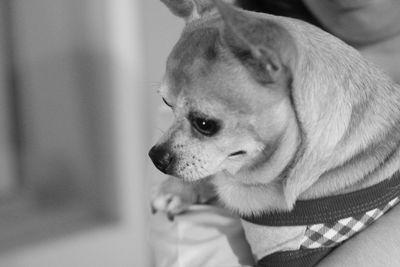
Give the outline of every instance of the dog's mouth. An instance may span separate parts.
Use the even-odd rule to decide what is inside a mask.
[[[239,150],[239,151],[234,152],[228,155],[228,157],[233,157],[246,154],[247,153],[243,150]]]

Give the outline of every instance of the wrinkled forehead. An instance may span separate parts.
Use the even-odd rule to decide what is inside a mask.
[[[184,31],[180,39],[173,49],[167,60],[167,66],[166,73],[170,90],[173,90],[172,94],[176,95],[183,88],[187,88],[197,80],[205,77],[209,75],[220,56],[219,28],[210,26],[209,27],[203,27]]]

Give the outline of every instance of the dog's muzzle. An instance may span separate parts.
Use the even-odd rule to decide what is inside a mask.
[[[163,146],[158,146],[154,145],[151,149],[148,154],[151,159],[156,167],[158,169],[162,172],[166,174],[172,174],[172,169],[173,155]]]

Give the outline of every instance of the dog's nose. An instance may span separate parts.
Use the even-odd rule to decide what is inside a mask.
[[[149,156],[153,162],[156,167],[162,172],[166,174],[170,174],[168,173],[167,172],[168,168],[171,164],[173,158],[170,152],[169,152],[162,146],[153,146],[149,152]]]

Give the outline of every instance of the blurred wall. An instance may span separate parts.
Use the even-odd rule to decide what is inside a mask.
[[[154,144],[157,140],[168,127],[173,117],[172,113],[163,102],[157,92],[158,88],[161,83],[165,70],[167,57],[174,45],[177,41],[184,26],[184,20],[172,14],[166,6],[159,0],[142,1],[143,5],[143,20],[144,24],[143,31],[145,49],[144,53],[145,63],[145,68],[144,83],[149,96],[150,103],[148,113],[152,115],[152,123],[148,123],[151,134],[151,144]],[[153,188],[166,177],[159,172],[148,159],[148,169],[149,173],[147,176],[150,180],[151,188]]]
[[[150,104],[146,113],[151,115],[151,123],[148,123],[151,141],[150,146],[154,145],[158,139],[168,127],[172,121],[173,115],[171,111],[163,102],[157,92],[158,88],[161,83],[165,70],[167,56],[178,39],[183,28],[184,24],[183,20],[173,15],[165,5],[159,0],[143,0],[143,31],[145,49],[144,54],[145,64],[144,85],[147,90]],[[149,159],[147,159],[147,173],[146,177],[150,190],[149,197],[156,190],[158,185],[167,177],[156,169]],[[162,220],[162,216],[150,216],[150,222],[151,232],[158,233],[166,230],[165,220]],[[155,257],[159,257],[153,249],[157,240],[157,236],[151,235],[150,244],[151,242],[151,258],[154,264]]]
[[[24,14],[21,23],[31,30],[24,35],[28,40],[47,41],[51,46],[26,46],[22,43],[22,50],[27,51],[29,63],[40,72],[42,62],[47,62],[46,68],[51,76],[46,81],[33,79],[32,84],[38,87],[45,86],[49,89],[49,94],[53,94],[52,87],[67,86],[78,88],[84,84],[101,84],[96,89],[101,92],[106,110],[97,110],[104,115],[103,125],[109,135],[103,136],[109,144],[107,153],[109,162],[103,161],[109,167],[110,181],[106,181],[115,192],[115,198],[110,205],[118,216],[118,221],[100,225],[87,225],[81,230],[65,235],[19,246],[0,252],[0,267],[71,267],[114,267],[151,266],[151,257],[149,253],[148,222],[148,194],[146,178],[147,166],[147,149],[150,144],[149,133],[152,116],[148,107],[149,95],[145,78],[153,75],[145,75],[145,55],[143,33],[150,25],[143,27],[146,16],[151,16],[152,10],[144,3],[149,1],[114,0],[16,0],[14,4],[23,6]],[[85,154],[78,152],[87,144],[76,135],[75,139],[65,140],[64,148],[73,150],[81,156],[73,160],[84,167],[86,161]],[[87,58],[105,70],[103,77],[89,75],[91,71],[86,69],[87,75],[75,76],[77,68],[81,70]],[[69,127],[85,127],[77,114],[72,116],[77,119],[73,125],[64,125],[60,122],[54,122],[67,131]],[[64,102],[55,105],[61,105],[59,112],[62,112],[62,105],[74,105],[73,101],[67,97]],[[62,150],[63,144],[55,143],[52,149],[56,146]],[[43,111],[44,116],[51,118],[51,113]],[[49,145],[48,140],[42,140],[44,146]],[[38,141],[42,138],[38,133]]]

